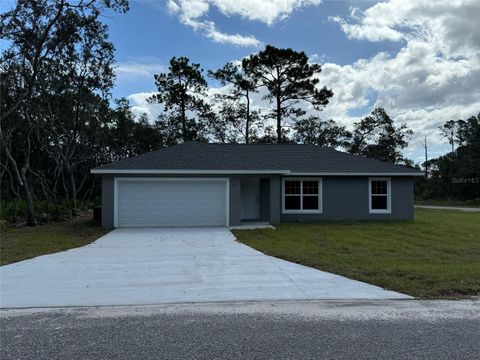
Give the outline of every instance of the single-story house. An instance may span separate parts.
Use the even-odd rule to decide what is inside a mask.
[[[358,220],[413,220],[413,209],[414,177],[423,175],[418,170],[313,145],[282,144],[211,144],[196,142],[188,142],[112,163],[92,169],[92,173],[102,176],[102,224],[103,228],[132,227],[219,226],[232,226],[254,221],[276,224],[283,222],[335,220],[343,221]]]

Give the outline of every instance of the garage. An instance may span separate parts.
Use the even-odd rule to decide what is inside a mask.
[[[227,226],[228,210],[228,180],[223,178],[125,178],[115,178],[115,206],[114,211],[115,227],[172,227],[205,226]]]

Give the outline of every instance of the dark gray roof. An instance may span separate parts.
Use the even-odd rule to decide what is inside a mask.
[[[94,170],[142,170],[180,170],[255,171],[276,171],[328,173],[409,173],[418,171],[408,167],[388,163],[369,158],[354,155],[314,145],[286,144],[209,144],[197,142],[187,142],[98,167]]]

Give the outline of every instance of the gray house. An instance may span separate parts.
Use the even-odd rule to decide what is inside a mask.
[[[259,221],[277,224],[282,222],[336,220],[413,220],[413,203],[414,177],[423,174],[413,169],[312,145],[282,144],[210,144],[189,142],[123,160],[92,169],[92,173],[102,175],[102,224],[103,228],[128,227],[221,226],[234,226],[244,222]]]

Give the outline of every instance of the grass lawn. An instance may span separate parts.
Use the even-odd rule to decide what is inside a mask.
[[[480,207],[480,200],[465,201],[445,200],[415,200],[415,205],[421,205],[440,206],[461,207],[469,207],[473,208],[476,207]]]
[[[470,213],[455,211],[416,209],[414,222],[394,222],[384,223],[374,222],[340,223],[282,224],[275,229],[235,230],[234,233],[238,240],[269,255],[373,284],[392,290],[423,298],[459,298],[474,295],[480,295],[480,213]]]
[[[31,227],[22,227],[18,228],[3,226],[1,227],[0,256],[0,265],[4,265],[15,262],[35,257],[41,255],[53,253],[85,245],[90,243],[106,233],[106,231],[95,225],[91,217],[80,217],[70,221],[53,223]]]

